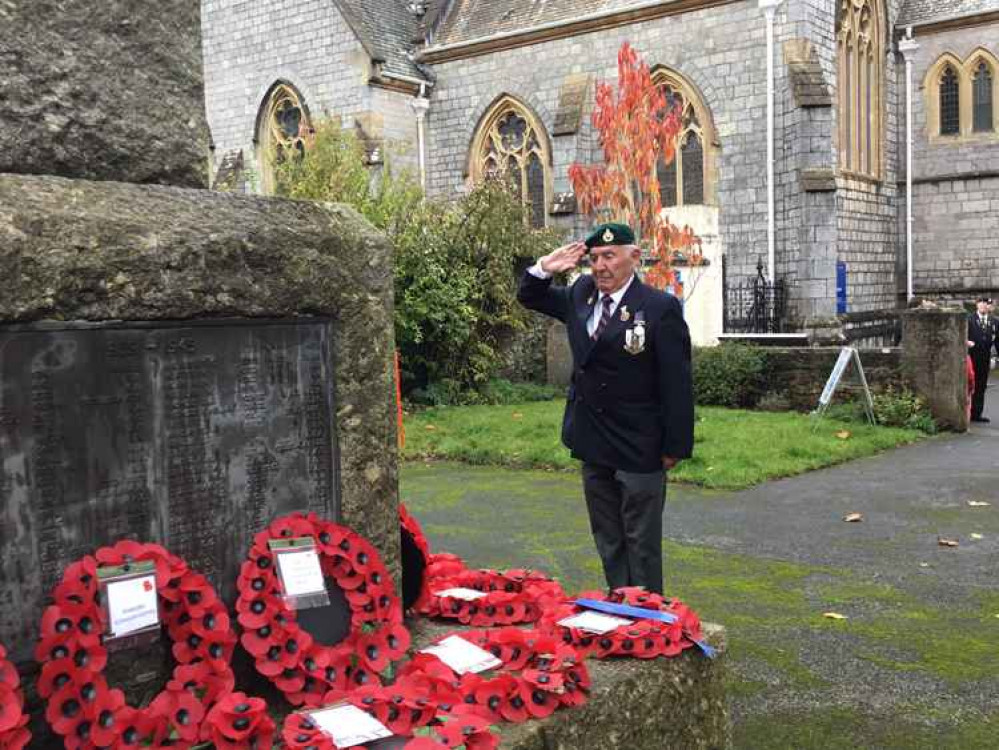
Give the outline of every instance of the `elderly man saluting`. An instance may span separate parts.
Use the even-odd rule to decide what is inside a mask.
[[[680,460],[691,456],[693,443],[693,406],[689,334],[677,298],[643,284],[636,274],[642,256],[632,231],[626,224],[609,223],[598,226],[583,242],[572,242],[539,259],[523,276],[518,297],[524,306],[565,322],[573,358],[573,373],[562,425],[562,441],[582,464],[583,486],[591,527],[609,587],[638,586],[663,593],[662,518],[665,501],[665,474]],[[576,268],[588,251],[592,274],[580,276],[570,287],[554,285],[551,275]]]

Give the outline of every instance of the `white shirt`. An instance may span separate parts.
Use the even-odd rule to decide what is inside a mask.
[[[591,337],[598,326],[603,310],[603,300],[604,294],[598,291],[592,313],[587,322],[587,332]],[[610,294],[611,298],[610,315],[612,318],[616,311],[623,297],[634,280],[634,274],[629,281],[616,291]],[[538,262],[529,268],[528,272],[533,276],[540,279],[546,279],[551,278],[551,274],[544,271]]]

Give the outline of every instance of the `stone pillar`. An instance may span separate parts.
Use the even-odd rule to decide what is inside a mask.
[[[547,354],[546,359],[547,381],[548,385],[565,386],[569,385],[573,367],[572,362],[572,355],[569,345],[565,325],[556,321],[549,324],[547,336]]]
[[[968,427],[968,403],[966,365],[967,349],[967,316],[960,310],[932,308],[906,311],[902,315],[902,329],[903,369],[914,391],[925,399],[934,418],[941,427],[964,432]]]

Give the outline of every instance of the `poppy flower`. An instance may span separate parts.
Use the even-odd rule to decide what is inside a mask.
[[[212,705],[219,697],[231,692],[235,683],[235,676],[227,664],[224,668],[216,669],[211,667],[208,662],[196,662],[195,664],[178,666],[173,674],[177,677],[183,670],[194,667],[202,670],[192,677],[197,682],[192,686],[190,677],[184,681],[184,688],[199,695],[204,705]],[[167,684],[170,689],[172,682]]]
[[[449,746],[436,739],[426,736],[421,736],[408,740],[402,750],[440,750]]]
[[[275,725],[267,713],[266,704],[261,698],[247,697],[243,692],[235,692],[223,698],[213,706],[206,716],[201,728],[201,740],[212,742],[218,750],[236,750],[240,748],[271,748]]]
[[[46,705],[46,719],[55,732],[64,736],[70,735],[75,733],[77,725],[86,719],[85,707],[88,702],[83,697],[79,686],[71,682],[53,694],[49,699]]]
[[[385,652],[390,660],[395,660],[404,656],[411,644],[411,635],[408,629],[400,623],[394,624],[380,628],[375,634]]]
[[[476,708],[475,713],[483,715],[492,721],[502,721],[501,708],[504,702],[509,700],[515,693],[517,684],[516,678],[508,674],[502,674],[494,678],[481,681],[474,689],[475,704]]]
[[[153,701],[150,706],[155,712],[166,716],[176,732],[183,740],[190,742],[197,740],[199,727],[205,714],[204,706],[197,696],[187,691],[172,691],[168,690],[160,693]]]
[[[97,566],[96,560],[90,556],[85,557],[69,565],[65,570],[62,579],[53,591],[53,599],[58,603],[66,600],[91,601],[98,590],[98,583],[96,574]]]
[[[357,654],[362,664],[372,671],[378,673],[383,672],[388,666],[390,662],[390,653],[377,633],[362,634],[357,641]]]
[[[265,594],[249,600],[240,599],[237,603],[237,620],[244,628],[258,629],[271,623],[277,616],[287,611],[283,600],[279,597]]]
[[[131,716],[122,710],[126,708],[124,695],[121,690],[113,689],[100,693],[87,713],[91,720],[91,726],[89,734],[90,739],[95,746],[102,747],[111,745],[123,727],[119,722],[128,720]]]
[[[460,712],[452,715],[447,722],[435,730],[445,742],[448,747],[454,747],[468,743],[470,738],[484,732],[489,732],[489,721],[479,716],[465,712]]]
[[[0,747],[2,747],[2,738],[4,733],[21,725],[23,710],[22,698],[17,690],[6,683],[0,683]]]
[[[286,747],[290,750],[301,750],[308,747],[315,748],[315,750],[337,750],[331,738],[323,732],[315,722],[305,713],[293,713],[286,720],[282,729],[282,739]]]
[[[548,692],[557,693],[564,689],[565,680],[563,675],[558,672],[551,672],[535,669],[525,669],[521,674],[522,679],[535,688]]]

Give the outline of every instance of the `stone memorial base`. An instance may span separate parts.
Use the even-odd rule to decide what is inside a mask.
[[[696,649],[689,649],[677,658],[586,660],[592,683],[589,701],[581,707],[559,709],[549,718],[516,724],[500,724],[501,750],[614,750],[618,748],[633,750],[723,750],[730,747],[730,733],[723,682],[726,648],[724,627],[706,623],[703,627],[706,639],[718,652],[718,656],[711,661]],[[406,623],[413,633],[414,649],[419,649],[445,634],[468,628],[417,620]]]

